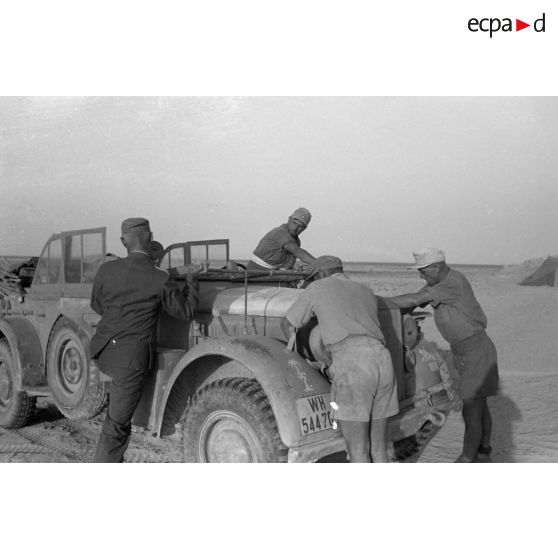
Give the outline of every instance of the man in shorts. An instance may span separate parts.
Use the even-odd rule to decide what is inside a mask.
[[[428,283],[416,293],[400,295],[389,299],[402,308],[412,308],[429,304],[434,308],[434,319],[441,334],[450,345],[453,355],[454,364],[460,376],[459,389],[463,402],[462,414],[465,425],[465,430],[462,454],[457,458],[456,462],[470,463],[479,458],[489,455],[491,451],[490,442],[492,426],[492,420],[486,398],[497,394],[499,381],[496,348],[486,333],[487,319],[473,292],[471,285],[463,274],[451,268],[446,264],[444,251],[434,248],[425,248],[413,253],[416,265],[410,267],[418,270],[420,275]]]
[[[289,218],[287,222],[271,230],[261,239],[254,251],[252,257],[247,266],[248,270],[275,270],[282,269],[286,270],[293,269],[298,259],[309,265],[315,259],[310,253],[301,248],[301,243],[299,236],[307,227],[311,218],[310,212],[305,208],[297,208]]]
[[[331,354],[332,363],[328,371],[332,380],[331,403],[336,421],[346,442],[349,456],[351,462],[378,462],[388,462],[387,447],[387,418],[399,412],[396,382],[390,354],[386,347],[379,321],[376,297],[369,287],[352,281],[344,274],[341,260],[333,256],[323,256],[316,259],[309,267],[310,277],[316,279],[300,295],[296,302],[287,311],[286,318],[294,328],[300,328],[315,315],[318,321],[324,343]]]

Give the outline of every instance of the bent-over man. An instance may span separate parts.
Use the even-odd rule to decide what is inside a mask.
[[[156,329],[159,312],[162,308],[175,317],[187,321],[192,318],[197,306],[197,286],[194,276],[187,276],[184,291],[168,280],[168,273],[155,267],[151,254],[152,235],[147,218],[132,218],[123,220],[121,241],[128,251],[127,257],[104,263],[95,276],[90,306],[102,317],[90,344],[91,357],[97,360],[100,369],[112,379],[109,389],[109,401],[105,420],[95,454],[94,462],[122,462],[130,438],[132,417],[139,402],[147,374],[154,367],[156,352]]]
[[[453,355],[454,364],[459,373],[459,390],[463,401],[462,414],[465,425],[465,430],[462,453],[455,462],[472,462],[477,458],[488,455],[491,451],[490,442],[492,426],[492,420],[486,397],[496,395],[498,390],[498,369],[496,348],[486,333],[487,319],[473,292],[471,285],[463,274],[447,265],[444,252],[436,248],[425,248],[413,253],[415,265],[410,267],[418,270],[420,275],[427,284],[416,293],[399,295],[389,299],[402,308],[412,308],[429,304],[434,308],[434,316],[435,322],[442,336],[450,345]]]
[[[324,343],[331,354],[332,362],[329,371],[332,380],[331,399],[335,418],[347,443],[350,462],[370,462],[370,453],[375,463],[388,461],[386,436],[388,418],[399,412],[396,382],[390,353],[385,346],[385,340],[379,324],[376,295],[367,287],[352,281],[344,274],[341,260],[333,256],[323,256],[316,259],[309,267],[310,277],[316,277],[315,281],[302,291],[299,297],[286,313],[286,318],[294,328],[299,328],[310,320],[313,314],[317,317]]]
[[[298,259],[309,265],[315,258],[308,252],[301,248],[301,243],[299,236],[307,227],[311,219],[311,213],[306,208],[297,208],[289,218],[287,222],[271,230],[261,239],[253,253],[252,257],[246,268],[250,270],[260,270],[264,269],[275,270],[282,269],[286,270],[293,269]]]

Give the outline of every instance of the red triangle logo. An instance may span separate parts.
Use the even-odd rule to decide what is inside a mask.
[[[516,31],[519,31],[526,28],[530,26],[530,24],[528,24],[518,19],[516,19]]]

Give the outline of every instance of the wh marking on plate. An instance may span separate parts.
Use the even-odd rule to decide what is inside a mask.
[[[297,399],[296,403],[300,426],[302,435],[305,435],[333,428],[333,419],[330,404],[330,393],[321,394]]]

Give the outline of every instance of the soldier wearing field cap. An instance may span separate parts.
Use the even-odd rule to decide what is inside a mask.
[[[195,276],[188,276],[184,290],[168,280],[168,273],[155,267],[151,252],[152,235],[148,220],[143,218],[130,218],[123,221],[121,241],[128,251],[127,257],[107,262],[100,267],[95,277],[91,299],[91,307],[102,316],[90,344],[90,354],[97,362],[100,369],[112,379],[109,389],[109,401],[105,420],[95,454],[94,462],[122,462],[130,438],[132,417],[139,401],[146,376],[155,364],[156,348],[156,330],[159,311],[163,308],[172,316],[187,321],[192,318],[197,306],[198,295]]]
[[[158,241],[152,240],[150,250],[150,254],[155,264],[158,265],[160,259],[164,252],[164,248],[162,244]]]
[[[389,299],[402,308],[412,308],[429,304],[434,308],[434,319],[441,334],[450,345],[453,354],[454,364],[460,375],[459,386],[463,404],[462,413],[465,424],[465,430],[462,454],[458,457],[456,462],[470,462],[488,455],[491,451],[490,443],[492,420],[486,397],[496,395],[498,388],[498,369],[496,348],[486,333],[487,319],[473,292],[471,285],[463,274],[447,265],[444,252],[436,248],[425,248],[413,253],[415,264],[410,268],[418,270],[421,277],[426,281],[426,285],[416,293],[403,294]]]
[[[332,362],[328,371],[332,380],[331,401],[335,419],[347,444],[350,462],[370,462],[371,457],[374,462],[387,462],[387,418],[399,412],[396,382],[390,353],[385,346],[385,340],[380,327],[376,297],[371,289],[359,283],[352,281],[344,274],[341,260],[334,256],[321,256],[309,265],[310,278],[315,278],[286,312],[286,318],[294,328],[300,328],[315,315],[318,321],[323,342],[331,355]]]
[[[269,231],[260,241],[254,251],[247,268],[253,270],[267,269],[272,270],[284,269],[288,270],[294,268],[297,259],[309,265],[315,258],[308,252],[301,248],[301,243],[299,236],[307,227],[311,219],[311,213],[305,208],[298,208],[292,213],[287,222]]]

